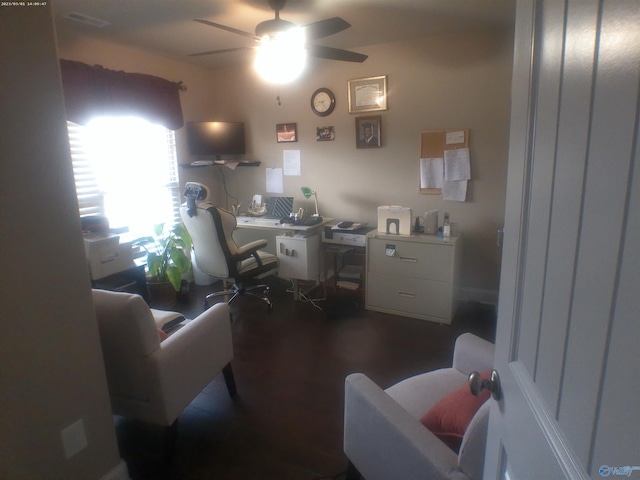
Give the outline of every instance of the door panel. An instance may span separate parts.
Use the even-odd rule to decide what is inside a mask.
[[[528,217],[529,233],[527,240],[528,255],[539,260],[527,263],[523,281],[528,286],[522,298],[521,319],[521,331],[518,349],[519,360],[525,364],[532,374],[535,374],[537,351],[537,342],[528,340],[535,339],[541,326],[541,314],[544,280],[548,263],[545,259],[547,255],[549,228],[549,220],[552,203],[553,174],[556,167],[554,152],[556,148],[557,120],[559,109],[558,99],[561,86],[562,69],[561,54],[564,43],[563,30],[542,24],[542,28],[545,41],[541,47],[544,62],[538,62],[539,76],[545,80],[538,83],[531,92],[540,107],[533,120],[536,135],[531,140],[531,153],[534,158],[531,167],[531,198]],[[548,7],[547,14],[552,18],[564,18],[564,6],[562,2],[555,2]]]
[[[601,28],[597,37],[597,69],[592,96],[591,125],[586,160],[587,164],[580,231],[580,241],[575,274],[575,281],[569,327],[565,370],[559,414],[559,420],[582,458],[589,458],[591,445],[591,430],[595,420],[601,385],[593,381],[593,373],[601,371],[606,358],[606,351],[615,291],[623,223],[634,140],[638,85],[637,56],[625,56],[633,53],[622,42],[637,40],[640,18],[637,12],[640,7],[639,2],[625,2],[636,7],[635,21],[632,25],[626,22],[634,17],[633,12],[620,2],[605,2],[602,9]],[[625,35],[625,24],[629,35]]]
[[[524,444],[527,448],[509,448],[503,459],[502,472],[506,470],[511,479],[575,479],[588,478],[576,456],[572,453],[571,448],[559,428],[535,384],[534,384],[528,371],[521,362],[510,362],[501,377],[502,393],[509,398],[508,407],[502,412],[505,422],[516,427],[507,430],[502,439],[505,445]]]
[[[633,261],[626,261],[621,265],[612,320],[605,375],[600,402],[600,412],[598,420],[592,464],[596,467],[603,465],[613,466],[640,465],[640,456],[631,457],[629,450],[640,446],[640,410],[637,403],[640,398],[640,383],[634,370],[640,363],[640,328],[638,320],[640,309],[640,269],[638,263],[640,256],[640,174],[636,171],[633,176],[623,247],[622,245],[624,259],[637,259]],[[610,440],[611,432],[620,432],[629,447],[621,449],[617,443]],[[640,153],[636,148],[634,165],[639,165]],[[632,478],[640,478],[640,473],[636,472]],[[636,139],[640,135],[636,129]]]
[[[640,1],[526,0],[518,1],[514,63],[509,170],[495,364],[503,382],[503,399],[492,403],[484,478],[503,478],[506,465],[512,478],[588,478],[587,472],[598,478],[600,466],[640,465],[638,454],[640,414],[636,403],[640,395],[640,378],[635,371],[640,364],[638,314],[640,310],[640,197],[637,172],[640,75]]]
[[[592,61],[596,35],[597,5],[594,1],[582,6],[580,13],[571,5],[565,6],[563,2],[555,2],[553,6],[562,5],[562,11],[546,16],[549,20],[543,34],[545,40],[553,34],[554,42],[561,42],[563,50],[548,53],[543,63],[559,60],[562,64],[560,89],[557,93],[556,101],[562,114],[555,119],[547,118],[556,125],[554,173],[548,181],[553,183],[548,249],[546,261],[546,277],[551,280],[544,285],[542,309],[542,318],[550,320],[541,322],[540,343],[545,345],[545,354],[537,358],[535,373],[536,383],[551,407],[556,411],[559,400],[562,369],[557,367],[563,364],[565,345],[570,313],[575,265],[579,240],[581,211],[589,129],[589,101],[592,89]],[[577,60],[571,54],[563,55],[564,48],[571,50],[581,48]],[[567,20],[566,28],[561,28],[561,22],[571,9],[572,14]]]

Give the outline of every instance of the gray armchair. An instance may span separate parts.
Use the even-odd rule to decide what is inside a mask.
[[[420,418],[432,407],[447,395],[463,385],[472,371],[483,371],[491,369],[493,364],[494,345],[470,333],[465,333],[456,339],[452,367],[441,369],[411,377],[383,390],[361,372],[348,375],[345,382],[344,450],[350,462],[348,478],[352,480],[363,477],[367,480],[435,480],[454,479],[458,480],[481,479],[483,467],[489,408],[489,402],[485,402],[472,419],[464,435],[458,455],[420,422]]]
[[[188,404],[222,371],[229,391],[232,396],[237,392],[230,363],[234,355],[228,307],[225,303],[216,305],[189,322],[162,342],[158,330],[161,324],[180,315],[172,312],[161,312],[150,309],[140,295],[100,290],[95,289],[92,294],[96,314],[113,413],[152,424],[169,427],[175,432],[178,417]]]

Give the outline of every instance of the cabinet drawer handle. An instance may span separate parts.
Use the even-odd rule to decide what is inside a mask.
[[[409,292],[398,291],[398,295],[405,298],[416,298],[416,294]]]
[[[406,257],[403,256],[399,257],[400,260],[406,262],[417,263],[418,259],[415,257]]]

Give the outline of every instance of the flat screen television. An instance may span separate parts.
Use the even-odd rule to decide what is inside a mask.
[[[217,158],[228,155],[244,155],[246,150],[245,141],[245,130],[243,122],[207,121],[205,122],[188,122],[186,127],[189,150],[192,155],[197,155],[216,156]]]

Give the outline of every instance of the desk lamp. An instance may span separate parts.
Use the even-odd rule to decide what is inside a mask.
[[[318,192],[314,191],[308,187],[301,187],[301,190],[305,198],[308,199],[312,196],[314,196],[316,213],[315,212],[315,216],[319,216],[318,210],[317,193]]]

